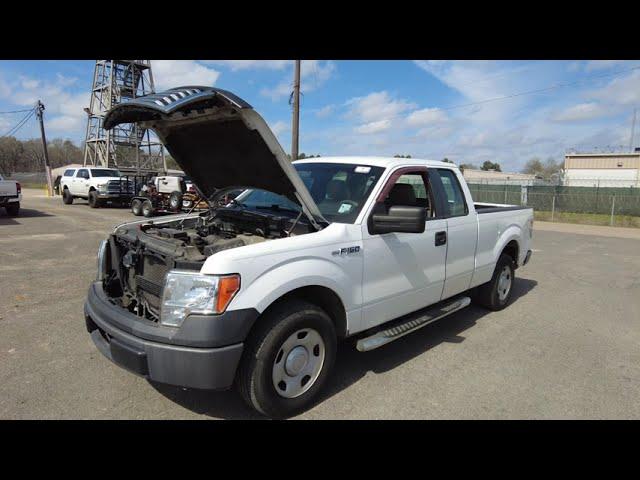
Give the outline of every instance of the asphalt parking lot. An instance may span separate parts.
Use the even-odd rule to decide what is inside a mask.
[[[512,305],[500,312],[488,312],[473,306],[378,350],[359,354],[349,342],[340,346],[336,368],[323,402],[298,418],[313,419],[566,419],[640,418],[640,231],[560,225],[535,224],[533,260],[519,272]],[[65,207],[59,197],[50,200],[37,190],[26,190],[20,218],[0,217],[0,419],[217,419],[256,418],[234,392],[206,393],[152,384],[113,365],[97,351],[84,327],[83,303],[87,287],[95,275],[97,244],[116,224],[134,218],[127,209],[90,209],[83,200]]]

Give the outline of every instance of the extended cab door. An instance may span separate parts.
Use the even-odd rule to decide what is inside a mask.
[[[362,224],[364,269],[363,274],[363,324],[368,328],[417,310],[440,300],[445,278],[445,266],[447,247],[441,240],[446,233],[446,220],[440,217],[435,204],[429,175],[426,167],[402,167],[392,172]],[[427,211],[427,218],[424,233],[397,233],[375,234],[370,233],[370,221],[372,214],[381,211],[387,211],[392,206],[423,206]]]
[[[446,279],[442,299],[444,299],[465,291],[469,289],[475,266],[475,259],[478,231],[478,225],[477,216],[473,204],[466,200],[471,197],[466,195],[462,185],[464,181],[459,178],[459,171],[445,168],[431,169],[434,188],[437,196],[442,199],[442,204],[445,211],[447,230],[447,238]]]

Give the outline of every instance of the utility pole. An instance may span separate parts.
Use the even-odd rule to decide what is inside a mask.
[[[293,91],[292,95],[293,99],[292,134],[291,161],[295,161],[298,157],[299,139],[299,108],[300,86],[300,74],[301,60],[295,60],[294,78]]]
[[[47,181],[48,195],[53,197],[53,188],[51,175],[51,171],[48,154],[47,144],[44,126],[43,118],[43,114],[45,107],[39,99],[36,108],[36,114],[39,122],[43,147],[44,160],[45,164],[45,172]]]
[[[635,126],[636,122],[637,108],[634,109],[634,114],[632,122],[631,134],[629,148],[630,152],[634,152],[634,145],[633,145],[635,133]]]

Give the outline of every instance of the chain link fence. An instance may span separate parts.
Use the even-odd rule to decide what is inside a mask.
[[[539,184],[523,184],[486,182],[468,184],[474,201],[527,206],[533,207],[536,219],[545,221],[633,227],[640,227],[640,187],[629,186],[629,181],[620,181],[620,186],[616,188],[615,181],[608,180],[605,187],[596,186],[592,187]]]

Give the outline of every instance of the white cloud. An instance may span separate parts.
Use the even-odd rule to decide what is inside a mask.
[[[348,117],[352,117],[363,123],[369,123],[381,120],[392,120],[409,110],[416,108],[416,104],[402,99],[395,99],[386,91],[373,92],[365,96],[352,98],[345,103],[349,108]]]
[[[213,86],[221,74],[216,70],[203,65],[193,60],[153,60],[152,64],[156,90],[158,91],[181,86],[196,85]]]
[[[321,87],[332,77],[336,70],[336,66],[334,62],[330,61],[306,60],[301,61],[301,92],[304,94],[316,90]],[[273,102],[278,101],[290,95],[293,89],[293,71],[289,74],[273,87],[266,87],[261,90],[261,95],[270,98]]]
[[[635,70],[626,75],[612,79],[607,85],[599,89],[592,90],[587,93],[589,97],[598,99],[606,103],[612,103],[622,105],[635,105],[640,103],[640,70]]]
[[[587,61],[583,68],[587,72],[595,71],[612,68],[625,63],[625,60],[594,60],[590,61]]]
[[[330,104],[321,108],[315,112],[316,117],[321,118],[326,118],[330,116],[334,111],[335,109],[335,105],[331,104]]]
[[[589,120],[605,116],[612,113],[611,110],[604,107],[600,104],[595,102],[588,102],[582,103],[567,108],[555,115],[553,119],[558,122],[572,122]]]
[[[382,132],[388,130],[391,126],[391,121],[388,119],[384,119],[382,120],[374,121],[359,126],[355,128],[355,132],[363,134],[373,134]]]
[[[278,137],[284,133],[290,131],[290,125],[287,123],[283,121],[278,121],[273,124],[270,127],[275,136]]]
[[[449,120],[447,114],[439,108],[426,108],[414,111],[407,116],[407,123],[411,126],[428,126],[445,123]]]
[[[219,65],[228,67],[231,71],[235,71],[255,69],[278,70],[282,70],[293,62],[290,60],[203,60],[202,63],[209,64]]]

